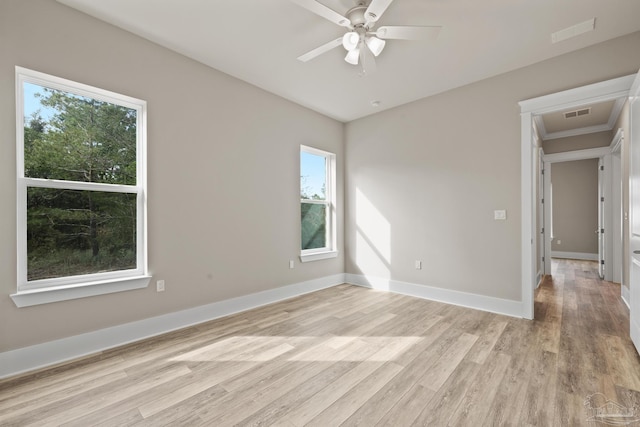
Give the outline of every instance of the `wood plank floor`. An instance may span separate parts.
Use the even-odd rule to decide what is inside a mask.
[[[553,260],[553,278],[548,277],[536,293],[534,322],[346,285],[342,285],[140,342],[50,369],[0,382],[0,426],[155,426],[159,425],[218,426],[355,426],[468,425],[559,426],[588,425],[592,410],[584,405],[586,397],[609,399],[629,408],[640,407],[640,359],[628,337],[628,311],[620,298],[620,286],[597,279],[595,262]]]

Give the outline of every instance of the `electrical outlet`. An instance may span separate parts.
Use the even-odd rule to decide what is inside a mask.
[[[557,240],[556,241],[557,245],[561,245],[561,240],[559,239]]]
[[[415,269],[420,270],[422,269],[422,262],[418,260],[416,260],[415,263]]]
[[[165,281],[163,280],[159,280],[158,279],[156,288],[157,292],[161,292],[165,291]]]
[[[294,260],[289,260],[289,267],[290,269],[294,269],[295,263],[294,265]]]

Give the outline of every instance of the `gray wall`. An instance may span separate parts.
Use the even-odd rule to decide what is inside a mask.
[[[551,164],[553,234],[552,251],[572,252],[592,254],[598,254],[598,240],[595,231],[598,225],[598,159],[589,159],[556,163]]]
[[[343,207],[343,124],[299,106],[50,0],[4,0],[0,1],[0,243],[0,352],[299,282],[344,272],[342,241],[342,209],[338,214],[339,258],[300,264],[290,271],[287,260],[299,258],[299,145],[305,144],[337,153],[338,169],[338,200]],[[156,294],[154,284],[147,289],[18,309],[8,295],[16,291],[16,238],[15,121],[14,74],[16,65],[74,80],[148,101],[148,210],[149,264],[153,279],[166,279],[166,292]]]
[[[346,264],[348,273],[384,276],[396,280],[514,300],[521,299],[520,252],[520,139],[521,131],[518,101],[540,96],[637,72],[640,67],[640,32],[629,35],[421,100],[347,124],[346,167]],[[376,244],[359,225],[370,211],[375,211],[381,225]],[[497,209],[507,209],[507,221],[494,221],[492,212]],[[412,262],[423,259],[424,269],[416,270]]]

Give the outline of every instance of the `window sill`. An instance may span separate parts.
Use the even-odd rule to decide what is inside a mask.
[[[23,291],[10,295],[17,307],[25,307],[81,298],[106,294],[137,289],[146,288],[151,280],[151,276],[143,275],[145,276],[138,276],[77,284],[52,288],[46,288]]]
[[[336,258],[338,256],[338,252],[336,251],[328,251],[324,252],[319,252],[307,254],[302,254],[300,255],[300,259],[302,263],[308,262],[326,259],[332,258]]]

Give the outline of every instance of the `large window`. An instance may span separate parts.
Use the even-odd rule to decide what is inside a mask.
[[[335,228],[335,154],[308,147],[302,145],[300,156],[301,227],[301,258],[303,262],[333,257],[337,256],[335,241],[336,237]]]
[[[148,284],[146,251],[145,148],[146,102],[41,73],[16,67],[17,121],[17,166],[18,292],[12,296],[18,305],[29,305],[142,287]]]

